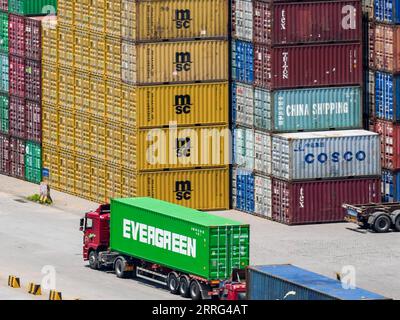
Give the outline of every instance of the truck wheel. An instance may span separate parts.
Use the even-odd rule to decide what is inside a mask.
[[[399,232],[400,232],[400,214],[396,219],[394,225],[395,230]]]
[[[192,280],[190,284],[190,296],[192,300],[201,300],[201,289],[199,284],[196,280]]]
[[[384,233],[389,231],[391,225],[391,221],[390,218],[385,215],[379,215],[374,222],[373,226],[373,230],[378,233]]]
[[[167,284],[168,284],[169,291],[173,294],[178,294],[179,290],[179,284],[178,275],[174,272],[170,272],[168,276]]]
[[[180,295],[184,298],[189,298],[190,296],[190,281],[189,277],[184,275],[180,277],[180,285],[179,289]]]
[[[124,261],[120,258],[116,260],[115,263],[114,267],[116,276],[119,278],[128,278],[131,273],[129,272],[124,271],[125,267],[125,265]]]
[[[92,250],[89,254],[89,265],[91,269],[98,270],[99,268],[98,254],[97,253],[95,250]]]

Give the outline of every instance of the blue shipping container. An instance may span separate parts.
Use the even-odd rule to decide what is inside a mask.
[[[382,22],[396,24],[400,24],[400,0],[375,0],[374,4],[375,18],[377,21]]]
[[[247,212],[253,213],[255,209],[254,198],[254,175],[251,171],[243,170],[238,169],[236,173],[236,209]]]
[[[396,121],[396,122],[400,120],[400,109],[398,106],[400,99],[400,90],[399,86],[400,76],[382,72],[375,72],[375,113],[376,117],[386,120],[391,121]]]
[[[395,172],[388,170],[383,170],[382,173],[382,201],[385,202],[400,202],[400,171],[396,172]]]
[[[232,78],[237,81],[252,84],[254,81],[254,48],[252,43],[237,40],[232,42]]]
[[[8,54],[0,53],[0,71],[1,75],[0,86],[0,91],[6,93],[10,92],[9,91],[9,59]]]
[[[359,288],[352,289],[343,287],[341,282],[300,268],[292,265],[268,265],[266,266],[255,266],[247,268],[247,298],[250,300],[388,300],[385,297]]]

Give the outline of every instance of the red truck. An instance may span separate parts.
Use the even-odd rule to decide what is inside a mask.
[[[103,268],[114,269],[117,277],[122,278],[143,278],[150,281],[167,286],[169,290],[172,294],[179,294],[183,297],[195,300],[206,299],[239,300],[245,299],[246,295],[246,286],[244,282],[245,266],[242,268],[232,268],[232,273],[225,279],[210,278],[206,279],[199,274],[195,274],[183,272],[184,266],[178,265],[175,269],[169,265],[154,263],[154,259],[149,259],[152,248],[146,248],[140,257],[140,252],[132,249],[129,254],[121,251],[115,248],[110,244],[110,240],[113,236],[112,232],[115,232],[115,219],[111,224],[111,233],[110,230],[110,221],[112,215],[109,204],[104,204],[99,206],[96,210],[86,213],[84,218],[80,222],[80,229],[83,233],[83,259],[89,262],[89,266],[93,269],[99,270]],[[177,261],[172,252],[167,252],[168,258]],[[182,283],[182,279],[188,279],[186,283]],[[205,264],[212,265],[208,259]],[[192,287],[194,285],[198,284],[197,288]],[[233,277],[238,280],[232,281]],[[195,232],[200,232],[198,228]],[[224,246],[224,251],[228,248]],[[201,249],[199,245],[198,252]]]

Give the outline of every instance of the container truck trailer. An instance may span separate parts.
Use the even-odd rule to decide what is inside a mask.
[[[123,199],[112,199],[110,204],[105,204],[93,211],[86,213],[80,224],[80,229],[83,233],[83,257],[89,264],[92,269],[113,268],[118,278],[143,278],[159,284],[166,285],[171,293],[195,300],[218,298],[223,284],[227,283],[235,291],[229,295],[231,299],[241,299],[245,290],[240,283],[236,284],[229,280],[236,270],[244,270],[249,264],[249,225],[151,198],[127,198]]]

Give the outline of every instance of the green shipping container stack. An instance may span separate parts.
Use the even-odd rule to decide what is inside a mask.
[[[230,278],[233,269],[238,268],[243,269],[249,265],[249,245],[250,233],[249,226],[235,221],[151,198],[111,199],[110,246],[112,250],[187,273],[199,276],[208,280],[222,280]]]
[[[49,14],[55,15],[57,12],[57,0],[8,0],[8,9],[9,13],[28,16],[41,16]]]
[[[42,179],[42,154],[41,145],[37,143],[30,141],[26,141],[25,164],[25,179],[28,181],[39,184]]]
[[[0,94],[0,129],[1,133],[8,134],[9,132],[9,100],[8,96],[4,94]]]
[[[0,11],[0,51],[4,53],[8,53],[9,51],[9,43],[8,24],[8,14],[4,12]]]

